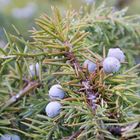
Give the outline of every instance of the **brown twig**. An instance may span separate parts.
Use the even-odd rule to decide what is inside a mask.
[[[36,88],[41,84],[35,81],[31,81],[33,82],[29,82],[27,86],[21,90],[19,91],[20,92],[10,98],[8,101],[7,100],[5,104],[0,111],[1,112],[11,105],[16,102],[22,97],[26,95],[27,93]]]
[[[95,112],[96,108],[97,108],[96,103],[96,95],[95,97],[96,91],[94,91],[93,86],[92,86],[90,81],[90,77],[89,73],[88,76],[81,67],[78,60],[77,59],[75,55],[72,51],[73,46],[70,43],[66,42],[65,44],[68,48],[69,51],[65,53],[65,55],[69,61],[69,62],[74,69],[75,69],[75,74],[76,72],[77,77],[79,77],[81,84],[83,87],[82,86],[83,91],[86,95],[87,99],[87,104],[91,107],[94,112]],[[94,97],[94,101],[93,102],[93,98],[91,98],[92,94],[95,98]]]
[[[79,129],[81,130],[77,131],[73,134],[72,133],[72,137],[71,135],[67,140],[74,140],[81,134],[84,129]]]

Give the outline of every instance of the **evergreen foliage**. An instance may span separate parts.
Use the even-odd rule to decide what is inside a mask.
[[[30,41],[26,41],[14,26],[13,26],[17,35],[13,35],[5,32],[7,37],[8,43],[4,49],[0,48],[0,105],[0,134],[19,134],[23,140],[72,140],[76,139],[81,140],[106,140],[129,139],[137,140],[140,139],[140,102],[139,65],[135,65],[133,56],[138,53],[140,40],[139,32],[140,26],[138,16],[125,16],[126,10],[116,11],[102,4],[99,8],[91,10],[91,14],[84,12],[68,11],[63,17],[57,8],[52,8],[53,17],[49,17],[46,13],[36,20],[38,27],[31,30],[32,34]],[[121,64],[121,68],[118,73],[110,74],[105,74],[102,67],[102,63],[109,49],[109,48],[118,47],[122,49],[126,56],[126,62]],[[62,106],[62,110],[60,114],[54,118],[49,118],[45,112],[45,108],[48,103],[55,100],[49,98],[49,89],[56,84],[60,84],[65,92],[66,94],[65,99],[56,99]],[[83,63],[88,59],[97,65],[97,70],[91,73],[83,67]],[[39,63],[39,74],[33,77],[29,69],[31,64]]]

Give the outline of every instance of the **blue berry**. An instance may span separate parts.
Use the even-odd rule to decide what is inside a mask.
[[[122,50],[119,49],[121,48],[110,48],[108,53],[108,57],[113,57],[117,58],[120,62],[124,62],[125,60],[125,56]]]
[[[83,65],[84,68],[88,68],[88,71],[92,73],[93,72],[96,70],[97,66],[96,64],[89,60],[86,60]]]
[[[9,134],[5,134],[1,136],[0,139],[1,140],[21,140],[19,136],[17,135]]]
[[[48,117],[52,118],[60,114],[61,110],[61,106],[62,107],[60,103],[56,101],[52,101],[54,102],[51,102],[46,106],[45,111],[48,116]]]
[[[61,85],[57,84],[55,85],[54,85],[50,88],[49,93],[50,98],[53,99],[63,99],[65,95],[65,92],[63,90]]]
[[[107,57],[103,62],[103,69],[105,73],[109,74],[110,73],[114,73],[118,71],[119,71],[121,65],[120,64],[119,60],[114,57]]]
[[[39,64],[37,63],[35,64],[33,64],[29,66],[30,74],[33,76],[31,77],[38,76],[39,76]]]

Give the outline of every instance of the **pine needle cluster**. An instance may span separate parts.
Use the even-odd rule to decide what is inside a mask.
[[[102,5],[95,9],[93,8],[90,14],[74,11],[68,11],[62,16],[57,8],[52,8],[53,17],[49,17],[47,14],[43,14],[39,19],[36,19],[36,23],[39,27],[31,29],[32,35],[30,41],[26,41],[14,26],[16,36],[5,32],[8,42],[4,49],[0,49],[0,135],[7,134],[17,134],[24,140],[77,140],[111,140],[126,139],[140,140],[140,94],[139,65],[135,65],[134,55],[138,54],[140,40],[139,29],[140,29],[139,16],[125,16],[126,10],[119,11],[115,11],[111,8]],[[122,49],[126,56],[126,62],[121,64],[122,66],[118,73],[105,74],[102,63],[107,56],[108,48],[115,48],[118,47]],[[50,99],[48,93],[51,86],[56,84],[60,84],[67,95],[62,100],[56,99],[62,104],[62,109],[59,115],[54,118],[49,118],[46,114],[45,109],[46,105],[54,99]],[[97,71],[90,73],[87,68],[82,67],[85,60],[89,60],[93,62],[97,65]],[[30,65],[39,63],[38,74],[33,76],[30,71]],[[94,99],[89,98],[94,95]]]

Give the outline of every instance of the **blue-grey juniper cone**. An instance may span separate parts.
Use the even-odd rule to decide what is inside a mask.
[[[53,118],[60,114],[61,110],[61,106],[62,107],[60,103],[56,101],[53,101],[49,103],[48,104],[45,109],[45,111],[48,117]]]
[[[121,66],[120,62],[119,61],[119,60],[114,57],[108,57],[104,59],[103,64],[103,69],[106,74],[108,74],[118,72]]]
[[[0,139],[1,140],[21,140],[19,136],[18,135],[10,134],[5,134],[1,136]]]

